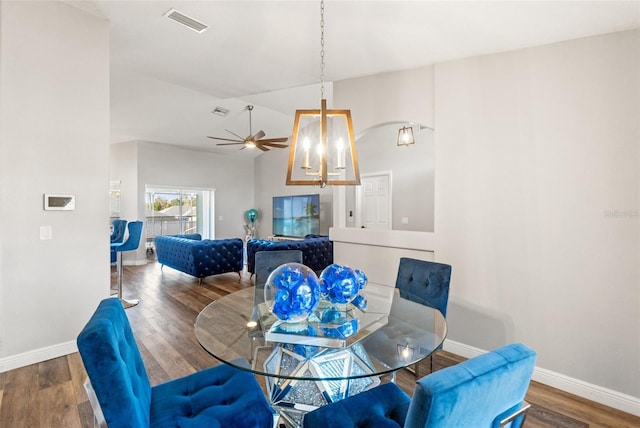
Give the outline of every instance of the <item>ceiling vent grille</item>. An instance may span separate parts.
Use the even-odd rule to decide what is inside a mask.
[[[229,113],[229,109],[224,108],[219,106],[218,106],[211,112],[213,113],[220,116],[225,116]]]
[[[172,8],[164,14],[164,16],[189,28],[199,33],[204,32],[208,27],[207,25],[200,22]]]

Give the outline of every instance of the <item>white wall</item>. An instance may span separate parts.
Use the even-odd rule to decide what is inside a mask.
[[[333,87],[334,108],[340,108],[351,109],[354,128],[356,134],[375,125],[392,121],[409,121],[419,123],[433,128],[434,122],[433,87],[434,67],[423,67],[416,69],[386,73],[334,82]]]
[[[436,257],[454,265],[448,314],[449,338],[482,349],[489,349],[513,341],[523,341],[538,351],[538,366],[589,383],[640,398],[640,138],[640,32],[633,31],[583,39],[495,55],[485,56],[437,65],[435,74],[436,160]]]
[[[454,265],[448,312],[449,342],[458,353],[476,354],[516,340],[527,343],[539,352],[537,379],[552,385],[635,414],[640,414],[640,159],[640,35],[637,30],[436,65],[434,86],[417,92],[418,85],[407,85],[407,71],[334,83],[336,105],[351,107],[355,126],[368,126],[402,117],[389,108],[389,104],[405,112],[421,108],[423,101],[434,100],[435,107],[430,112],[435,132],[435,234],[414,235],[434,252],[432,259]],[[395,235],[379,239],[369,230],[332,229],[338,262],[356,261],[352,245],[370,245],[369,257],[361,257],[359,268],[371,269],[383,284],[392,285],[399,255],[409,254],[418,246],[385,249],[387,240],[396,241]],[[404,102],[392,101],[403,93],[393,90],[396,83],[414,98]],[[380,267],[386,264],[389,274],[385,279]]]
[[[254,168],[252,159],[236,159],[213,153],[186,149],[164,144],[145,142],[131,142],[112,145],[110,153],[111,159],[111,167],[110,176],[111,180],[120,180],[122,192],[121,208],[122,218],[145,220],[145,185],[206,189],[215,189],[215,238],[244,238],[245,234],[243,226],[246,221],[244,213],[253,206],[254,192]],[[146,259],[144,248],[140,248],[137,254],[137,263],[143,263]],[[129,263],[136,263],[130,258]]]
[[[434,68],[430,66],[420,68],[338,81],[333,83],[335,108],[347,108],[351,110],[355,135],[360,134],[373,127],[384,123],[397,121],[418,123],[430,128],[434,127],[434,114],[433,105],[434,89],[433,85]],[[410,170],[414,168],[422,168],[420,173],[413,176],[418,180],[426,182],[419,197],[422,202],[418,209],[425,212],[420,222],[405,210],[409,205],[401,204],[393,214],[394,220],[394,229],[405,229],[405,227],[396,227],[400,221],[399,217],[408,217],[410,222],[406,229],[411,230],[432,231],[434,222],[433,213],[434,186],[433,155],[432,141],[428,140],[429,148],[395,147],[395,140],[389,143],[398,153],[399,158],[408,151],[416,162],[411,165],[406,165],[403,171],[396,171],[406,179],[411,176]],[[335,227],[345,227],[347,212],[352,210],[353,189],[345,188],[343,197],[343,191],[335,192],[334,205],[336,207],[334,223]],[[363,139],[358,142],[357,149],[363,153],[362,168],[363,172],[394,170],[394,161],[371,162],[368,148],[360,147],[367,142]],[[416,228],[411,227],[412,217],[416,222]],[[374,150],[383,157],[381,150]],[[394,192],[398,190],[394,184]]]
[[[429,128],[419,130],[417,125],[413,125],[415,144],[407,146],[397,146],[398,130],[407,123],[395,122],[366,131],[357,140],[356,144],[361,178],[368,174],[390,171],[392,178],[391,188],[392,192],[392,230],[434,232],[434,189],[435,167],[433,130]],[[346,223],[346,227],[359,227],[355,219],[363,214],[357,211],[356,196],[356,186],[345,187],[346,198],[345,210],[348,218],[350,213],[354,221]]]
[[[75,349],[75,338],[101,299],[109,295],[109,272],[108,225],[109,45],[108,23],[60,2],[3,2],[0,7],[0,207],[0,371],[63,355]],[[76,211],[43,211],[43,193],[75,194]],[[52,226],[52,240],[40,240],[40,226]]]

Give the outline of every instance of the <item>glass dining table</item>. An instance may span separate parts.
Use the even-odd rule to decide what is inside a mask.
[[[340,308],[341,314],[334,323],[313,322],[313,316],[307,321],[293,325],[281,322],[271,314],[264,302],[254,304],[254,287],[246,288],[223,297],[206,306],[198,315],[195,324],[195,335],[204,350],[220,361],[264,377],[268,398],[286,424],[292,427],[302,426],[302,419],[306,412],[371,388],[384,381],[393,380],[395,371],[412,365],[429,356],[442,345],[447,333],[445,317],[437,310],[401,295],[397,289],[369,284],[362,293],[368,302],[365,312],[349,304]],[[336,310],[335,306],[324,306],[317,310]]]

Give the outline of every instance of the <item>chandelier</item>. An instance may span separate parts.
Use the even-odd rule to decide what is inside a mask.
[[[321,13],[320,26],[321,34],[320,43],[321,47],[320,60],[321,94],[321,105],[319,110],[296,110],[290,149],[286,185],[318,185],[322,187],[328,185],[359,185],[360,181],[353,128],[350,110],[329,110],[324,95],[324,0],[320,5]]]

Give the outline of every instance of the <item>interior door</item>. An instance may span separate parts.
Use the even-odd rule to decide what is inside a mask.
[[[356,226],[361,227],[380,230],[392,230],[392,212],[391,171],[383,172],[361,175],[361,185],[356,188],[356,201],[359,206],[355,210],[360,213]]]

